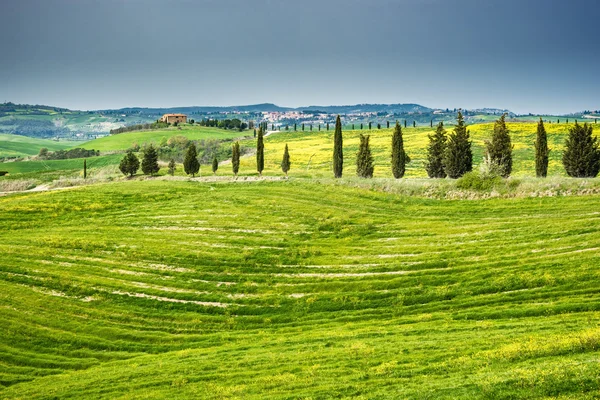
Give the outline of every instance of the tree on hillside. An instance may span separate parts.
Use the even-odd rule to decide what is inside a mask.
[[[379,122],[377,125],[377,129],[381,129],[381,125]]]
[[[235,142],[232,147],[232,170],[235,176],[237,177],[239,171],[240,161],[240,147],[239,142]]]
[[[38,155],[39,158],[46,158],[48,155],[48,148],[42,147],[39,152]]]
[[[136,173],[139,168],[140,164],[139,160],[135,154],[130,150],[129,150],[120,162],[119,167],[120,171],[125,175],[129,175],[131,177],[136,174]]]
[[[149,146],[144,149],[142,162],[141,164],[142,172],[147,175],[153,175],[157,173],[160,169],[158,162],[158,154],[154,145],[150,144]]]
[[[287,178],[288,172],[290,168],[291,165],[289,152],[287,143],[285,146],[284,153],[281,165],[282,170],[285,174]]]
[[[200,168],[200,164],[197,158],[197,152],[195,144],[191,143],[188,148],[186,152],[183,164],[185,173],[194,177],[198,172]]]
[[[593,126],[588,124],[580,125],[576,122],[574,126],[569,128],[569,134],[565,143],[565,149],[563,153],[563,163],[568,175],[572,177],[596,177],[600,170],[600,146],[598,142],[598,138],[593,136]]]
[[[390,127],[390,123],[389,120],[387,121],[386,122],[387,129],[391,128]]]
[[[413,128],[416,128],[416,121],[413,121]]]
[[[404,120],[404,128],[407,128],[407,120]]]
[[[507,128],[505,120],[506,114],[505,112],[495,123],[491,140],[486,142],[487,155],[492,167],[503,177],[505,178],[509,177],[512,171],[512,146],[508,128]]]
[[[405,173],[406,165],[410,160],[404,149],[402,129],[398,121],[397,120],[392,138],[392,153],[391,155],[392,171],[394,178],[398,179],[403,177]]]
[[[449,135],[446,150],[444,156],[444,168],[449,178],[456,179],[471,171],[472,167],[473,159],[471,147],[470,137],[466,127],[462,113],[459,110],[457,117],[457,124],[452,134]]]
[[[83,178],[86,179],[87,177],[87,161],[88,160],[84,159],[83,170]]]
[[[333,165],[334,178],[341,178],[343,170],[343,146],[342,129],[340,116],[338,114],[336,121],[335,131],[334,136],[334,142]]]
[[[439,122],[436,131],[433,135],[429,135],[429,143],[427,149],[427,161],[425,166],[427,173],[430,178],[446,178],[446,173],[444,167],[444,156],[446,149],[447,138],[446,131],[444,128],[443,122]]]
[[[213,175],[216,175],[216,173],[218,169],[219,164],[216,155],[213,157],[212,164],[212,169]]]
[[[172,157],[168,165],[168,171],[169,175],[173,176],[175,172],[176,168],[176,164],[174,159]]]
[[[549,151],[547,140],[547,134],[541,117],[537,128],[537,132],[535,144],[536,177],[546,177],[547,175],[549,161]]]
[[[359,150],[357,156],[357,176],[364,178],[372,178],[374,170],[373,161],[373,156],[372,156],[369,143],[370,135],[365,136],[360,133],[360,143]]]
[[[372,122],[369,122],[368,126],[369,128],[367,129],[371,130],[372,126]]]
[[[264,132],[262,128],[263,127],[261,127],[258,132],[257,145],[256,162],[257,160],[257,169],[259,176],[262,176],[262,172],[264,168]]]

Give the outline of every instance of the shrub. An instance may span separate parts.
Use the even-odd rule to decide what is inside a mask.
[[[475,171],[465,173],[462,177],[457,180],[457,188],[465,190],[472,190],[485,191],[493,189],[497,185],[502,183],[502,179],[499,175],[491,173],[483,173]]]

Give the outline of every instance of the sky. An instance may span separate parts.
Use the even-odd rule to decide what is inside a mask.
[[[84,110],[130,107],[159,107],[257,104],[267,102],[289,107],[370,103],[415,103],[434,108],[504,108],[521,113],[565,113],[600,108],[600,0],[591,0],[127,0],[1,0],[0,5],[0,102],[42,104]]]

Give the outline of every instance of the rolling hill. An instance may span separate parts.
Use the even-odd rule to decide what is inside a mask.
[[[19,157],[37,155],[41,148],[46,148],[50,151],[65,149],[72,147],[77,143],[69,141],[60,141],[40,139],[17,135],[7,134],[0,134],[0,158],[7,157]]]
[[[128,181],[55,192],[23,194],[0,198],[0,386],[1,398],[133,398],[282,399],[286,398],[531,399],[564,398],[593,399],[599,392],[600,312],[598,258],[600,235],[599,196],[585,196],[459,201],[419,199],[334,183],[292,181],[207,183],[163,181]]]

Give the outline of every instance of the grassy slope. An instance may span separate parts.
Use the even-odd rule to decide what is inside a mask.
[[[16,195],[0,199],[0,382],[7,387],[0,392],[2,398],[290,398],[532,398],[548,396],[591,397],[599,393],[600,303],[598,294],[600,231],[600,198],[591,196],[556,198],[473,201],[440,201],[416,199],[334,185],[289,182],[209,184],[147,181],[116,183],[58,192]]]
[[[69,148],[75,146],[75,142],[65,141],[57,141],[33,138],[24,136],[8,134],[0,134],[0,157],[37,155],[41,148],[45,147],[52,151]]]
[[[312,132],[283,132],[274,134],[265,139],[265,171],[271,174],[280,174],[280,166],[284,145],[288,142],[292,163],[291,175],[314,176],[331,175],[331,161],[333,149],[333,127],[330,131]],[[344,131],[344,174],[356,175],[355,159],[358,148],[360,134],[371,134],[371,143],[375,164],[375,177],[391,177],[390,158],[392,129]],[[535,176],[534,147],[537,123],[508,123],[514,146],[513,156],[514,160],[514,176]],[[426,127],[409,128],[403,129],[405,148],[413,161],[407,166],[406,177],[427,177],[424,167],[429,134],[433,133],[433,129]],[[549,171],[549,175],[565,175],[561,160],[563,145],[571,124],[546,124],[549,145],[551,149]],[[494,123],[469,125],[473,143],[474,165],[480,164],[484,154],[484,141],[490,138]],[[249,157],[242,161],[241,169],[242,173],[255,171],[255,158]],[[251,148],[255,147],[254,141],[244,144]],[[598,125],[594,125],[596,136],[599,131]],[[447,127],[449,133],[454,127]]]
[[[159,143],[163,138],[167,139],[173,136],[178,135],[186,136],[189,140],[212,139],[230,139],[242,137],[249,132],[242,132],[232,131],[215,128],[185,125],[180,128],[172,127],[167,129],[131,132],[103,137],[83,144],[81,147],[103,151],[108,151],[125,150],[131,147],[135,143],[141,145],[145,143]]]

